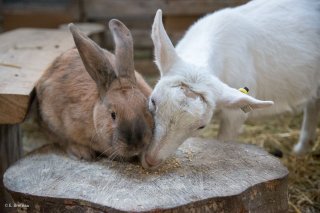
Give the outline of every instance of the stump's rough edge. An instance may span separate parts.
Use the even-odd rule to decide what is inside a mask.
[[[287,198],[287,190],[288,174],[282,178],[254,185],[253,186],[234,196],[207,198],[209,199],[192,202],[186,205],[180,205],[172,208],[164,209],[158,208],[145,211],[129,211],[132,212],[161,212],[165,213],[182,212],[194,212],[195,210],[203,212],[222,211],[229,210],[230,213],[235,208],[240,212],[250,211],[253,212],[287,212],[288,206],[288,202],[284,203],[279,202],[280,209],[270,209],[270,206],[267,201],[261,210],[259,206],[250,209],[249,203],[243,200],[240,196],[246,197],[253,193],[261,187],[267,188],[272,187],[274,191],[284,192],[280,195]],[[18,192],[7,189],[10,193],[15,201],[16,202],[28,205],[27,210],[30,211],[30,210],[38,212],[58,212],[65,211],[78,213],[80,210],[84,212],[88,210],[91,212],[108,212],[115,213],[126,212],[128,211],[121,210],[80,199],[61,198],[49,197],[42,197],[25,193]],[[275,196],[275,200],[283,200],[280,198]],[[270,182],[277,181],[277,185]],[[48,208],[40,208],[40,206],[45,206]],[[281,186],[285,186],[285,189],[282,189]],[[255,200],[251,200],[251,202],[256,202]],[[238,205],[234,204],[237,202],[239,203]]]

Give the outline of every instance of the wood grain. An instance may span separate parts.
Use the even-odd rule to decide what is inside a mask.
[[[74,46],[74,43],[70,33],[66,30],[46,29],[31,29],[25,28],[4,33],[0,35],[0,124],[13,124],[22,122],[26,115],[34,87],[36,83],[48,66],[52,63],[55,58],[68,49]],[[91,34],[91,30],[84,32],[87,34]]]
[[[55,28],[59,25],[63,23],[68,23],[72,22],[79,21],[80,15],[79,0],[66,0],[64,1],[44,1],[40,2],[34,1],[6,1],[1,8],[1,10],[3,17],[3,21],[2,23],[3,27],[6,31],[22,27],[43,28]]]
[[[179,149],[173,159],[169,159],[158,171],[146,171],[137,164],[115,162],[104,159],[94,162],[79,161],[70,159],[56,147],[51,145],[40,149],[19,161],[7,170],[4,176],[5,187],[10,191],[15,201],[29,205],[28,211],[48,212],[59,211],[77,212],[81,211],[98,212],[221,212],[286,212],[288,208],[287,195],[287,180],[288,170],[281,164],[279,160],[256,146],[236,143],[222,143],[217,141],[193,138],[186,141]]]

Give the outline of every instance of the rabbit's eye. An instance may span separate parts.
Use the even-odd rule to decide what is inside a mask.
[[[116,114],[117,113],[113,112],[111,114],[112,119],[115,120],[116,118]]]

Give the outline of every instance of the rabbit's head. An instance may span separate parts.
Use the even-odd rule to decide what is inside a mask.
[[[80,31],[75,25],[70,24],[69,28],[72,33],[75,43],[83,63],[87,71],[96,84],[97,88],[97,100],[94,107],[93,118],[96,132],[95,139],[103,153],[109,156],[119,156],[125,158],[131,157],[140,154],[145,147],[149,144],[152,136],[153,120],[152,116],[147,107],[147,98],[138,87],[134,69],[133,52],[133,40],[130,32],[124,24],[114,19],[109,22],[109,27],[112,33],[115,44],[115,55],[101,48],[94,42]]]

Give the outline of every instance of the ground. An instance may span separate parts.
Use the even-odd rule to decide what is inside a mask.
[[[318,139],[311,153],[306,156],[298,158],[292,152],[294,144],[298,141],[301,123],[302,123],[302,115],[292,116],[287,115],[271,119],[258,123],[247,123],[244,127],[243,133],[239,136],[239,141],[256,145],[263,148],[271,153],[276,153],[277,155],[284,154],[280,159],[284,165],[289,169],[289,202],[290,212],[303,213],[320,212],[320,123],[318,126],[317,133]],[[202,136],[211,138],[216,135],[219,125],[214,121],[210,126],[203,131]]]

